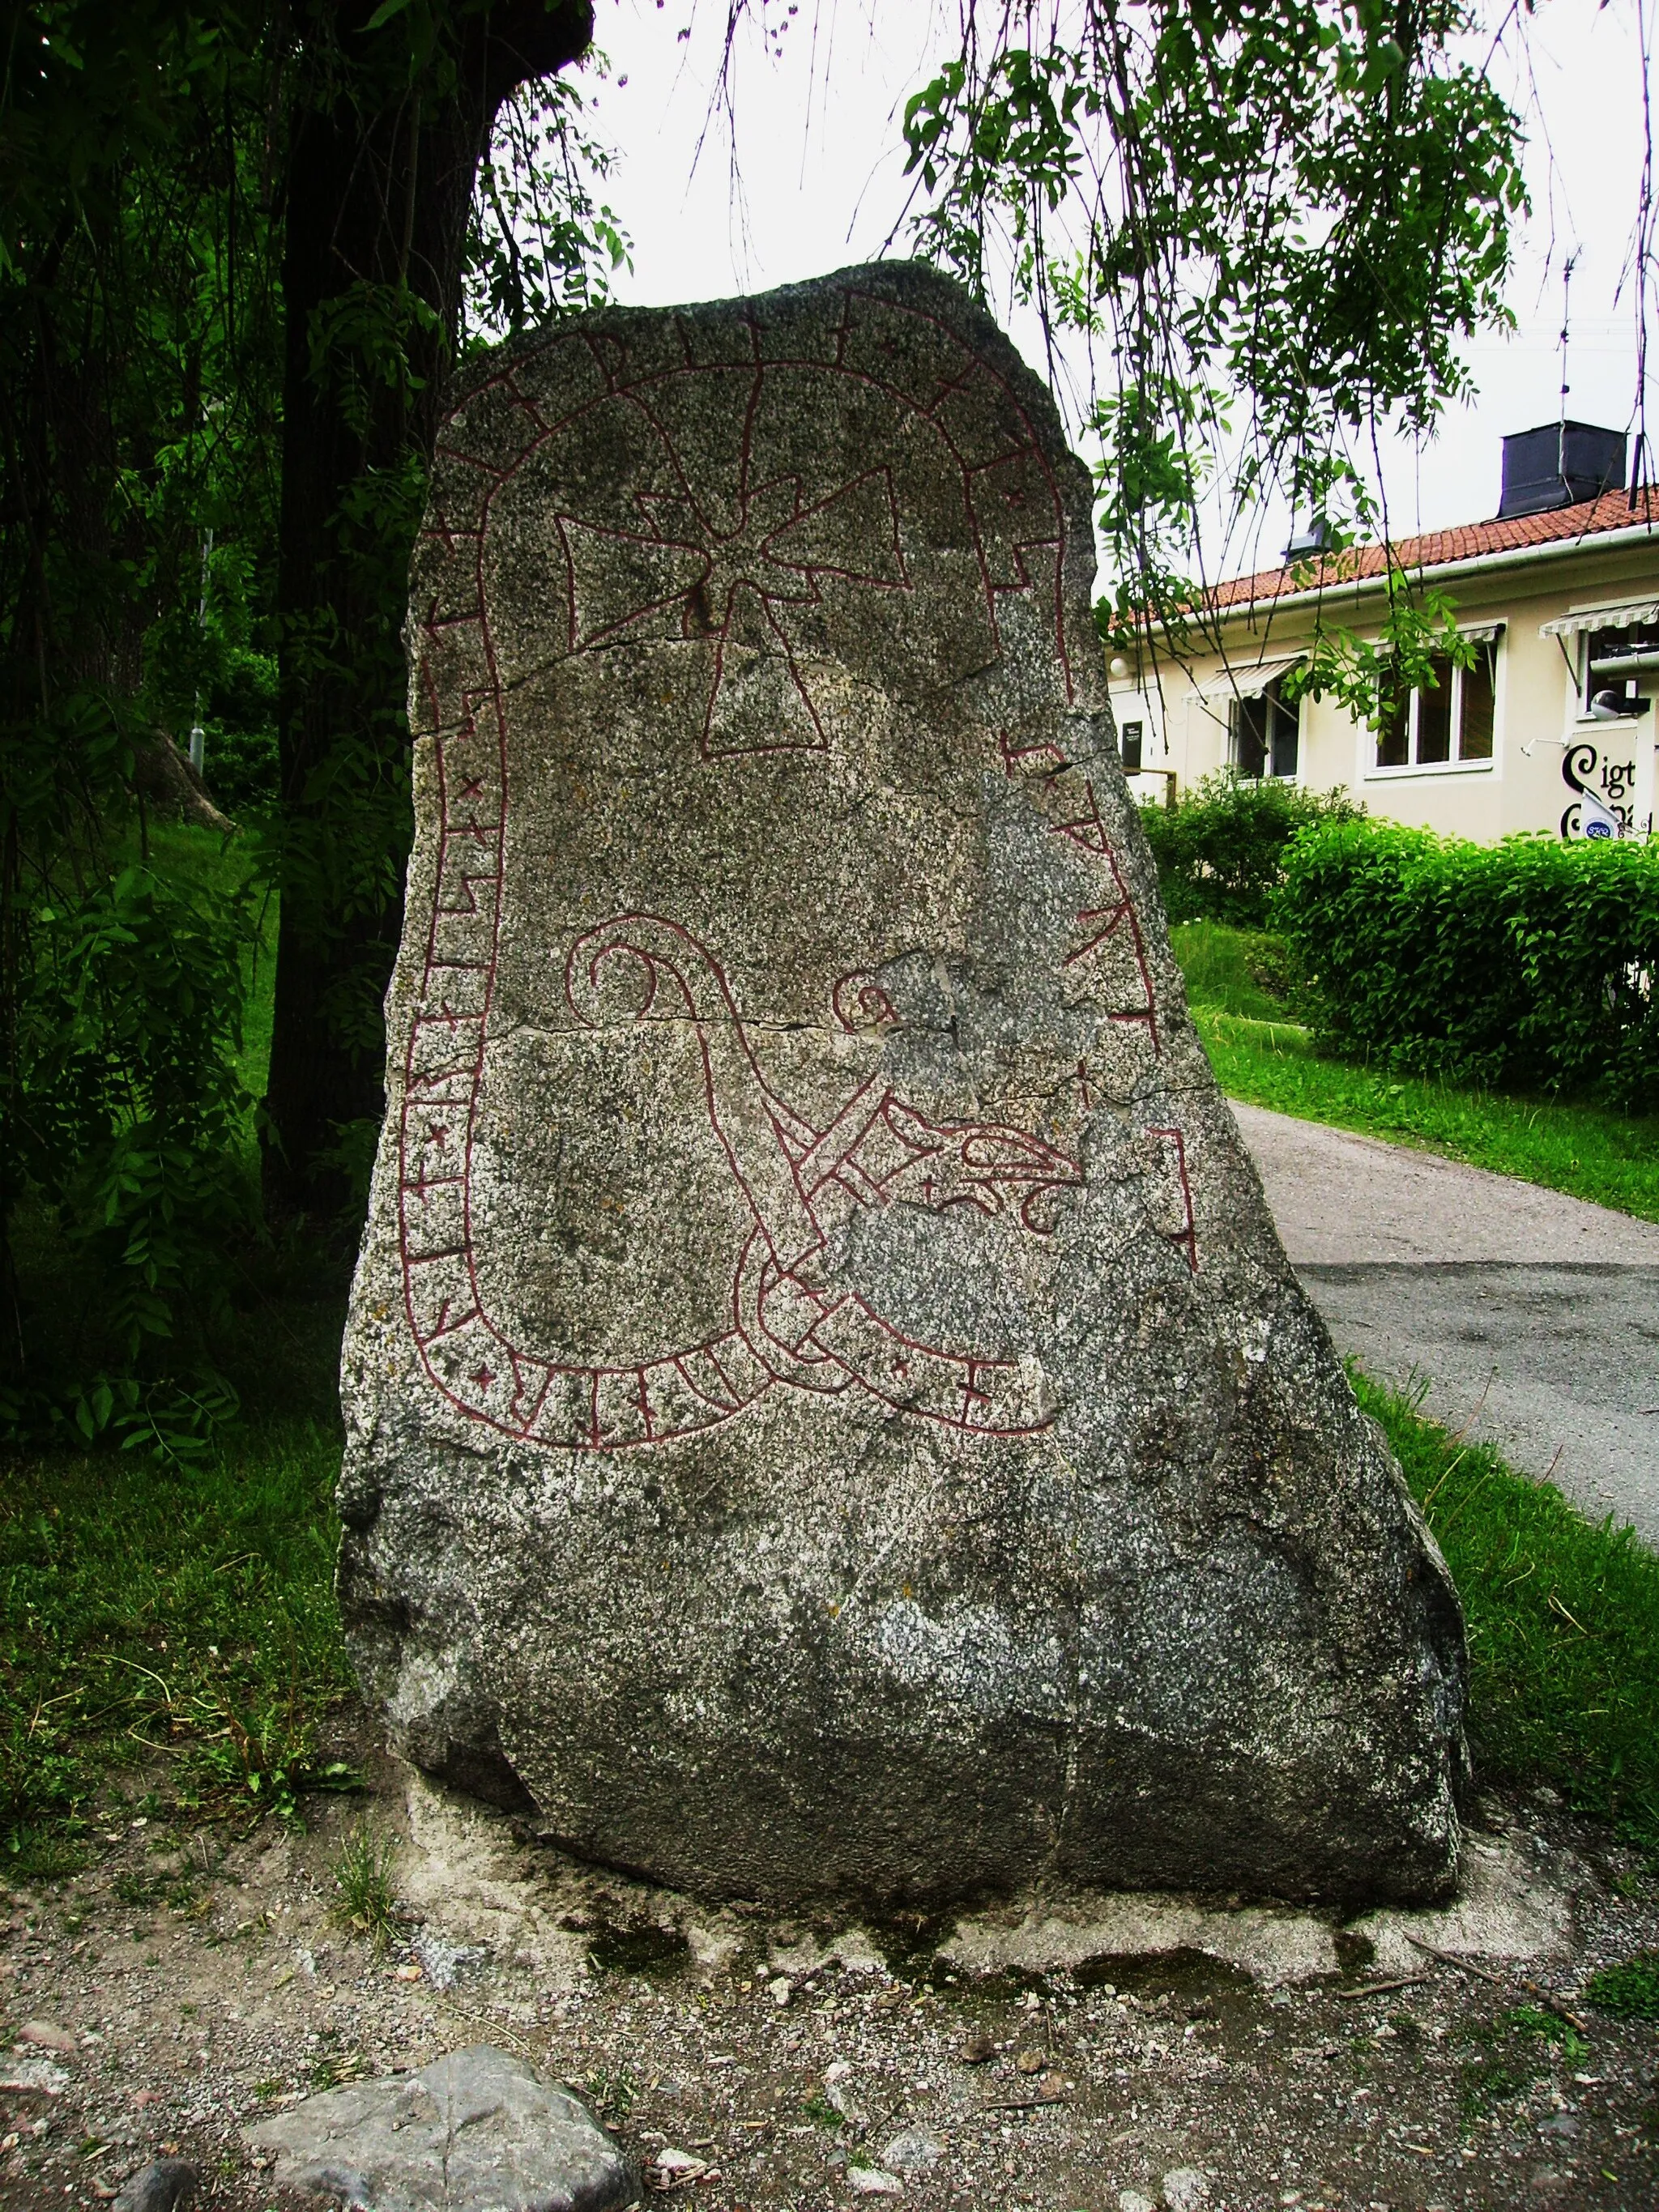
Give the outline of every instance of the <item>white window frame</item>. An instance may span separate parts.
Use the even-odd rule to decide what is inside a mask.
[[[1504,677],[1507,656],[1502,652],[1503,635],[1501,628],[1496,635],[1480,635],[1473,641],[1489,645],[1492,650],[1493,702],[1492,750],[1488,757],[1464,760],[1455,756],[1444,761],[1420,762],[1417,759],[1421,686],[1412,687],[1407,717],[1407,762],[1384,767],[1376,761],[1379,732],[1368,727],[1364,735],[1367,764],[1364,781],[1382,782],[1427,777],[1490,775],[1495,771],[1499,757],[1504,699]],[[1464,669],[1455,662],[1451,669],[1450,727],[1461,744]]]
[[[1276,775],[1268,765],[1273,750],[1269,741],[1265,753],[1263,772],[1260,778],[1243,779],[1240,775],[1240,781],[1297,787],[1304,784],[1306,774],[1307,733],[1304,696],[1299,696],[1293,706],[1273,695],[1271,703],[1281,712],[1293,713],[1296,720],[1297,767],[1290,775]],[[1230,703],[1226,735],[1226,759],[1236,775],[1239,774],[1239,712],[1247,702],[1242,696]],[[1268,692],[1265,687],[1262,693],[1249,696],[1267,699]],[[1275,676],[1271,682],[1275,684],[1282,679]]]

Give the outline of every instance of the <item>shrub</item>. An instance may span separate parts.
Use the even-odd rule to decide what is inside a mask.
[[[279,761],[276,732],[276,672],[275,659],[245,647],[222,644],[205,706],[205,780],[216,800],[234,815],[251,806],[274,803],[277,796]]]
[[[1210,775],[1172,805],[1144,805],[1141,819],[1157,864],[1162,893],[1170,922],[1205,920],[1261,928],[1282,881],[1285,851],[1297,833],[1319,823],[1354,821],[1364,811],[1339,791],[1320,795],[1283,782],[1244,781],[1230,769]]]
[[[1601,1969],[1586,1985],[1586,1995],[1598,2008],[1615,2017],[1659,2021],[1659,1951],[1640,1953],[1626,1962]]]
[[[214,799],[234,817],[252,805],[270,804],[276,799],[278,786],[278,742],[274,728],[246,729],[227,725],[210,724],[205,732],[204,778]]]
[[[1659,961],[1659,849],[1627,841],[1568,842],[1523,836],[1489,847],[1394,825],[1327,821],[1303,831],[1288,851],[1273,918],[1291,945],[1307,1016],[1320,1045],[1398,1069],[1516,1089],[1589,1093],[1627,1109],[1659,1104],[1659,1010],[1652,988]]]
[[[166,1452],[192,1446],[234,1407],[234,1394],[207,1358],[207,1345],[228,1316],[236,1247],[255,1230],[245,1136],[248,1098],[237,1072],[251,919],[246,889],[137,864],[42,896],[27,914],[27,960],[13,1005],[12,1053],[0,1087],[0,1178],[14,1206],[24,1197],[49,1227],[55,1261],[29,1271],[33,1291],[70,1274],[81,1284],[70,1312],[19,1301],[29,1336],[0,1351],[0,1435],[15,1439],[61,1426],[66,1408],[84,1438],[106,1431]]]

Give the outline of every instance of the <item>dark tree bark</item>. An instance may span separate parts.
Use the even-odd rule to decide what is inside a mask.
[[[266,1205],[274,1217],[337,1221],[356,1186],[349,1154],[383,1112],[381,1000],[395,951],[410,811],[400,628],[422,465],[429,453],[458,333],[469,204],[496,110],[520,84],[577,60],[592,40],[592,0],[479,0],[451,7],[444,50],[410,81],[407,20],[368,30],[378,0],[313,0],[298,12],[311,92],[299,101],[289,163],[283,289],[287,323],[279,568],[281,785],[285,839],[264,1164]]]

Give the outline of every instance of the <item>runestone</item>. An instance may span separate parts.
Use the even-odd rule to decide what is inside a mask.
[[[1465,1674],[1461,1614],[1441,1559],[1290,1268],[1187,1012],[1147,848],[1118,763],[1093,613],[1091,487],[1042,386],[961,289],[925,268],[894,264],[734,303],[581,316],[468,368],[441,435],[407,623],[417,828],[389,1016],[388,1106],[344,1349],[342,1598],[356,1665],[402,1751],[437,1776],[512,1806],[568,1850],[706,1894],[882,1907],[1068,1880],[1322,1898],[1431,1899],[1455,1878]]]

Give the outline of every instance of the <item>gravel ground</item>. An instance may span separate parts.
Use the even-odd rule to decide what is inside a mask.
[[[1136,2212],[1136,2199],[1208,2212],[1554,2206],[1648,2212],[1659,2198],[1659,2027],[1607,2021],[1574,1998],[1595,1966],[1659,1945],[1659,1886],[1607,1837],[1545,1802],[1483,1801],[1482,1822],[1571,1933],[1557,1956],[1448,1962],[1413,1946],[1411,1975],[1328,1919],[1211,1911],[1202,1941],[1255,1959],[1259,1980],[1198,1948],[1081,1956],[1050,1972],[961,1972],[937,1954],[950,1928],[916,1921],[866,1932],[779,1923],[740,1908],[715,1911],[568,1862],[503,1820],[380,1766],[372,1802],[313,1801],[308,1834],[191,1825],[136,1783],[96,1838],[97,1859],[71,1879],[0,1893],[0,2201],[9,2209],[105,2204],[149,2157],[176,2152],[202,2169],[204,2212],[261,2212],[293,2204],[249,2159],[241,2125],[322,2088],[489,2040],[584,2093],[638,2163],[647,2203],[659,2189],[713,2212],[777,2206],[803,2212],[897,2192],[920,2204]],[[347,1828],[366,1816],[400,1835],[401,1938],[383,1953],[337,1918],[333,1865]],[[1049,1899],[982,1914],[957,1950],[1030,1956],[1033,1938],[1087,1952],[1090,1903]]]

